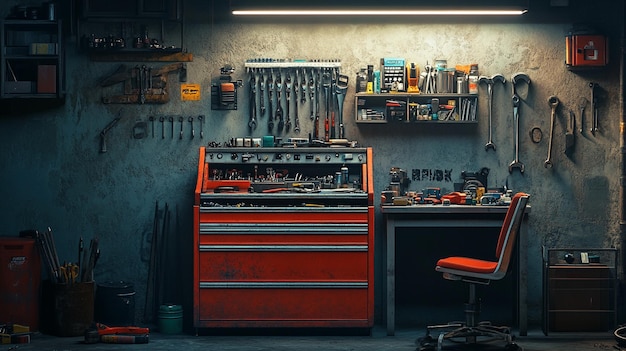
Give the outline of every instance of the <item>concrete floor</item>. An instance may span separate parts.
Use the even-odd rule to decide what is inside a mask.
[[[32,336],[31,344],[0,345],[0,351],[10,350],[23,351],[34,350],[43,351],[126,350],[181,350],[190,351],[194,350],[271,351],[291,350],[298,351],[357,351],[416,350],[416,339],[424,335],[424,330],[408,328],[396,330],[396,336],[386,336],[386,329],[382,326],[375,326],[369,336],[366,332],[341,333],[337,330],[309,332],[298,330],[295,336],[294,331],[274,330],[261,332],[257,330],[249,332],[234,331],[217,333],[202,333],[198,337],[193,333],[184,333],[180,335],[168,335],[151,331],[149,344],[84,344],[84,337],[57,337],[39,333]],[[523,351],[545,351],[550,350],[569,351],[620,350],[610,333],[588,334],[564,334],[544,336],[540,330],[531,330],[528,336],[516,338],[516,342]],[[467,348],[457,350],[495,350],[496,348]]]

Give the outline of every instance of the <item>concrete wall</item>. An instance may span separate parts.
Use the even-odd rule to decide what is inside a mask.
[[[342,60],[342,72],[351,77],[344,113],[347,137],[374,148],[375,190],[379,194],[389,183],[388,169],[395,166],[407,169],[452,169],[452,182],[412,181],[411,191],[437,185],[450,192],[462,172],[490,168],[489,186],[503,186],[532,194],[528,245],[530,318],[537,323],[541,317],[541,247],[621,247],[619,228],[621,83],[620,78],[623,8],[601,15],[610,17],[584,17],[610,37],[610,66],[598,71],[569,72],[564,65],[565,35],[578,18],[573,15],[579,8],[558,11],[548,8],[524,19],[490,20],[480,23],[468,20],[438,21],[337,20],[295,21],[233,21],[210,15],[213,5],[221,11],[223,5],[190,0],[185,4],[187,17],[185,47],[195,56],[188,65],[188,82],[202,85],[202,101],[181,102],[177,75],[169,76],[171,101],[163,105],[102,105],[101,96],[120,93],[120,87],[100,88],[97,81],[115,71],[120,62],[94,62],[77,50],[74,37],[66,38],[68,94],[64,105],[37,112],[23,113],[25,101],[0,113],[0,199],[0,235],[15,236],[20,230],[53,228],[61,261],[75,261],[78,238],[99,237],[102,254],[95,272],[96,281],[125,280],[136,283],[138,316],[142,313],[145,295],[149,243],[156,201],[178,211],[179,224],[176,228],[180,248],[181,303],[185,304],[187,317],[191,316],[192,198],[199,146],[211,141],[223,142],[232,137],[249,135],[246,93],[239,95],[239,111],[222,112],[210,110],[210,86],[226,63],[236,67],[234,78],[246,80],[244,60],[261,57]],[[509,82],[494,89],[493,129],[497,151],[483,149],[488,137],[486,86],[480,86],[478,126],[358,125],[353,121],[355,72],[369,64],[377,64],[381,57],[403,57],[421,66],[436,59],[447,59],[449,65],[478,63],[481,75],[503,74]],[[156,138],[132,139],[131,134],[135,121],[148,121],[148,116],[191,115],[206,115],[205,138],[168,138],[160,138],[160,123],[155,124]],[[579,120],[578,100],[590,96],[589,81],[597,82],[603,90],[599,105],[600,131],[594,136],[588,130],[592,116],[587,105],[583,135],[576,133],[576,146],[570,155],[563,154],[566,117],[572,109]],[[520,159],[525,165],[525,174],[507,171],[514,156],[514,141],[510,76],[523,71],[533,80],[521,106]],[[376,273],[377,317],[382,316],[382,216],[376,215]],[[550,128],[550,108],[547,101],[554,94],[562,101],[554,128],[553,169],[544,169]],[[99,133],[118,114],[123,118],[108,134],[108,153],[100,154]],[[539,144],[532,143],[528,134],[532,127],[542,128],[544,138]],[[266,135],[265,116],[252,136]],[[302,137],[313,128],[307,117],[302,119]],[[593,16],[587,5],[571,3],[582,8],[583,15]],[[15,1],[0,9],[0,15],[6,15]],[[564,14],[558,19],[544,14]]]

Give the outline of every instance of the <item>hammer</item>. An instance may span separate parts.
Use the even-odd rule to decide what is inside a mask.
[[[479,79],[479,84],[483,83],[487,84],[488,92],[488,99],[489,109],[488,113],[489,135],[489,140],[485,146],[485,150],[489,150],[491,147],[495,152],[496,148],[495,145],[492,141],[492,116],[493,86],[496,82],[500,82],[504,85],[506,81],[502,74],[496,74],[491,77],[481,76]]]

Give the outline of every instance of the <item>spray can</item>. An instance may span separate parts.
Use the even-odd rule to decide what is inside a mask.
[[[368,65],[367,68],[367,75],[366,92],[369,93],[373,93],[374,91],[374,87],[373,78],[374,80],[373,73],[373,65]]]

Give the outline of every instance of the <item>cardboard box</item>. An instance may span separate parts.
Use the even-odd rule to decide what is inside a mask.
[[[56,65],[38,65],[37,86],[37,93],[49,93],[53,94],[56,93]]]
[[[5,89],[4,93],[7,94],[28,94],[32,93],[33,89],[33,82],[29,81],[9,81],[5,82]]]

